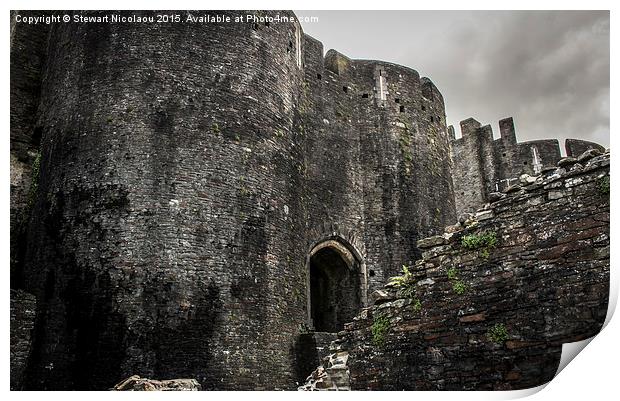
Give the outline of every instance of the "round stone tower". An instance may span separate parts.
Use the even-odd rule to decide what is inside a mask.
[[[30,229],[25,274],[28,287],[38,298],[37,325],[27,387],[42,389],[103,389],[131,373],[155,378],[194,377],[207,389],[256,389],[291,388],[296,385],[291,353],[294,337],[306,320],[305,309],[305,244],[300,191],[303,157],[294,111],[304,84],[301,68],[301,29],[297,22],[275,21],[265,17],[292,17],[293,13],[265,12],[247,21],[248,12],[217,12],[231,21],[186,23],[187,16],[201,17],[205,12],[171,12],[168,23],[79,23],[55,24],[51,31],[37,124],[42,133],[42,154],[38,194]],[[158,19],[155,12],[122,13]],[[94,16],[110,13],[85,13]]]
[[[324,57],[321,43],[306,36],[304,69],[310,94],[306,97],[310,105],[301,111],[308,135],[307,169],[309,237],[317,240],[336,231],[357,243],[365,272],[358,282],[367,283],[363,293],[379,288],[391,277],[400,273],[403,265],[410,265],[420,256],[416,244],[418,239],[441,233],[445,226],[455,221],[454,193],[443,97],[430,79],[422,77],[413,69],[387,62],[371,60],[353,60],[333,50],[329,50]],[[321,228],[325,222],[331,223],[327,230]]]

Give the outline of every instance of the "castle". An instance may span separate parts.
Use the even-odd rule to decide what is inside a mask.
[[[380,61],[352,60],[332,49],[324,55],[322,43],[303,33],[299,23],[268,22],[277,15],[294,16],[291,12],[255,12],[264,22],[152,24],[64,23],[45,25],[11,24],[11,213],[12,387],[28,389],[106,389],[131,374],[162,379],[191,376],[206,389],[294,389],[319,361],[308,356],[307,349],[322,348],[372,301],[369,295],[423,256],[418,240],[440,234],[463,213],[475,211],[522,174],[542,174],[561,159],[557,140],[517,143],[511,119],[500,122],[501,138],[495,141],[490,129],[473,120],[462,121],[462,139],[446,123],[443,97],[433,83],[410,68]],[[588,149],[605,150],[585,141],[568,141],[567,152],[576,156]],[[123,14],[147,17],[156,13],[141,11]],[[106,12],[80,13],[97,16]]]

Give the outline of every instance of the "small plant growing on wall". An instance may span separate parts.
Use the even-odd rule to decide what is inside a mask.
[[[599,178],[598,183],[599,190],[601,194],[608,195],[610,192],[610,177],[609,175]]]
[[[466,235],[462,238],[461,242],[461,246],[466,249],[471,250],[479,250],[480,256],[486,259],[490,256],[491,250],[495,248],[498,244],[498,239],[496,233],[491,231],[487,231],[480,234],[472,234]]]
[[[421,308],[421,304],[420,300],[416,296],[416,284],[413,275],[410,271],[408,265],[402,265],[402,275],[393,277],[390,278],[389,285],[392,285],[399,289],[399,295],[405,298],[413,300],[414,310],[418,312]]]
[[[508,337],[508,333],[506,328],[503,323],[497,323],[487,332],[487,336],[490,341],[498,344],[502,344],[506,341]]]
[[[413,302],[413,310],[417,312],[421,311],[422,307],[421,302],[417,297]]]
[[[466,292],[468,288],[467,284],[460,279],[458,275],[458,271],[455,267],[451,267],[447,272],[447,277],[452,283],[452,289],[456,294],[461,295]]]
[[[456,294],[460,295],[464,294],[467,290],[467,286],[464,282],[460,280],[457,280],[453,282],[453,290]]]
[[[390,323],[389,318],[385,315],[380,315],[375,317],[371,328],[373,344],[376,346],[380,347],[384,345],[386,340],[386,336],[389,331],[390,327]]]

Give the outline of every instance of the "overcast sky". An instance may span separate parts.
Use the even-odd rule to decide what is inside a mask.
[[[497,138],[499,119],[510,116],[514,117],[518,141],[548,138],[574,138],[590,140],[609,148],[609,13],[605,11],[492,11],[296,11],[297,16],[318,16],[319,22],[301,23],[305,32],[323,42],[325,51],[333,48],[352,58],[384,60],[411,67],[434,82],[445,98],[448,124],[454,125],[459,136],[458,122],[472,116],[483,124],[491,124]]]

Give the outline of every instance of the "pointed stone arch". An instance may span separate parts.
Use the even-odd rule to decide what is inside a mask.
[[[342,330],[344,323],[349,322],[367,302],[368,279],[363,255],[358,248],[354,245],[344,236],[336,232],[332,233],[313,243],[310,247],[306,257],[307,281],[306,285],[307,299],[308,325],[312,330],[324,332],[336,332]]]

